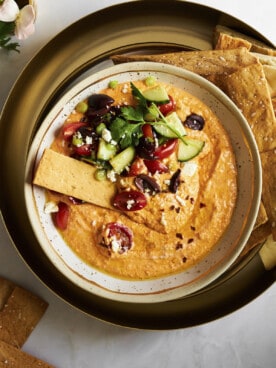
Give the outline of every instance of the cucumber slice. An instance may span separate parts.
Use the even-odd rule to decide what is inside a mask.
[[[178,149],[177,156],[178,160],[183,162],[191,159],[197,156],[202,150],[206,142],[189,138],[185,138],[185,140],[186,144],[180,140],[179,139],[178,145]]]
[[[154,128],[156,132],[165,137],[171,138],[175,138],[179,136],[185,136],[186,134],[186,130],[182,122],[176,112],[171,112],[173,113],[168,114],[165,118],[168,124],[162,121],[160,122],[160,126],[158,123],[154,125]],[[168,128],[171,127],[172,129]]]
[[[170,100],[166,90],[163,86],[158,85],[143,91],[143,95],[145,99],[151,102],[160,103],[158,104],[168,103]]]
[[[100,139],[97,154],[97,159],[100,160],[108,161],[109,160],[116,155],[117,150],[116,146],[111,144],[107,142],[103,139]]]
[[[135,148],[132,146],[130,146],[128,147],[119,153],[110,160],[110,163],[116,173],[120,174],[133,160],[135,156]]]

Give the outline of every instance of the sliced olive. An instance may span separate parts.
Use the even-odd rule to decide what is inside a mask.
[[[169,188],[170,192],[175,193],[176,193],[180,184],[180,179],[181,171],[179,168],[172,176],[170,182]]]
[[[161,189],[159,185],[154,179],[149,176],[145,174],[139,174],[134,180],[134,182],[138,189],[151,195],[158,193],[162,190]]]

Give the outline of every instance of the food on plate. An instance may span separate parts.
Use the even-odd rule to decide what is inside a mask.
[[[260,152],[262,152],[276,148],[276,121],[268,85],[262,65],[258,63],[241,69],[224,78],[223,87],[224,90],[240,109],[247,120],[253,132]]]
[[[245,67],[258,62],[258,58],[247,50],[246,48],[242,47],[242,48],[226,50],[214,50],[192,51],[182,51],[170,53],[158,54],[148,54],[144,55],[138,54],[115,55],[111,56],[111,60],[116,64],[134,61],[150,61],[168,64],[180,67],[191,71],[200,75],[220,87],[221,84],[225,76],[237,71],[241,67]]]
[[[274,241],[276,240],[275,203],[276,199],[275,186],[276,188],[275,177],[276,135],[276,87],[275,83],[276,77],[276,50],[263,42],[219,24],[214,31],[214,50],[192,51],[180,51],[172,53],[145,55],[138,54],[114,55],[110,58],[117,64],[129,61],[150,61],[166,63],[181,67],[192,71],[204,77],[215,84],[227,94],[243,112],[253,132],[261,154],[263,169],[263,190],[261,208],[254,229],[241,256],[246,254],[253,248],[267,239],[269,235],[273,234]]]
[[[219,240],[230,222],[237,198],[237,170],[232,146],[229,138],[221,123],[212,110],[196,97],[181,89],[151,77],[124,83],[108,83],[107,87],[77,104],[56,135],[55,139],[45,154],[49,160],[40,159],[33,182],[47,189],[45,211],[49,212],[66,243],[86,262],[103,271],[126,279],[147,279],[172,274],[189,268],[206,256]],[[111,188],[109,203],[101,202],[101,192],[106,193],[105,185]],[[75,187],[77,178],[84,178],[86,184],[80,183],[80,192]],[[76,171],[72,182],[67,172]],[[91,187],[88,183],[88,171],[91,178]],[[93,187],[96,181],[101,185]],[[54,162],[57,155],[59,164]],[[74,189],[65,190],[61,186]]]
[[[214,38],[213,43],[215,49],[224,49],[222,50],[231,49],[236,49],[240,47],[246,47],[249,51],[258,53],[268,55],[276,56],[276,50],[270,47],[265,43],[250,36],[244,34],[238,31],[222,25],[216,25],[214,32]]]

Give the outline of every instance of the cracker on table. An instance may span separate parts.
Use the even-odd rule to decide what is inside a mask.
[[[0,341],[0,368],[39,368],[54,368],[53,366],[19,349],[3,341]]]
[[[1,278],[0,281],[0,290],[8,290],[2,300],[2,307],[0,311],[0,340],[1,340],[16,347],[21,347],[25,342],[41,318],[47,308],[48,304],[39,297],[30,292],[7,281]]]
[[[253,132],[260,152],[267,151],[276,148],[276,120],[268,86],[264,72],[263,67],[260,63],[258,63],[242,68],[230,75],[226,76],[223,82],[223,89],[237,106],[238,106],[247,120]]]

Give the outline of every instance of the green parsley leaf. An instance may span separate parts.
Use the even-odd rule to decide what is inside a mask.
[[[136,107],[136,108],[132,106],[125,106],[121,108],[122,117],[127,120],[140,122],[144,120],[143,116],[144,116],[142,108],[139,106]]]

